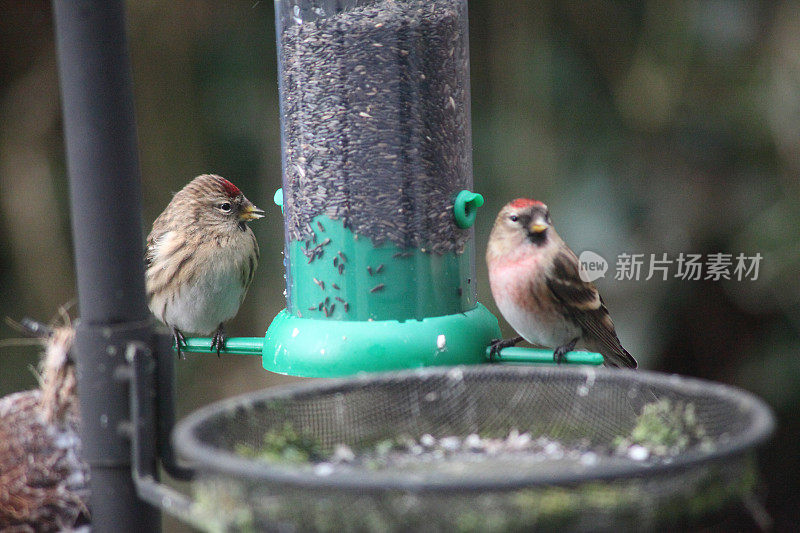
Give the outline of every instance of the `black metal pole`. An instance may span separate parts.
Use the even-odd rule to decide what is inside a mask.
[[[130,63],[127,47],[123,0],[53,0],[68,169],[70,180],[72,224],[77,271],[80,320],[76,328],[74,352],[77,356],[78,389],[82,419],[82,452],[91,469],[91,493],[92,530],[100,532],[157,531],[161,525],[158,511],[137,497],[132,480],[129,429],[129,394],[127,382],[119,377],[119,368],[125,365],[125,350],[132,341],[153,345],[153,331],[144,293],[143,246],[140,188]]]

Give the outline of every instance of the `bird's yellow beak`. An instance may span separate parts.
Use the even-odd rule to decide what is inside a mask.
[[[243,206],[239,215],[239,219],[242,221],[248,221],[255,220],[261,218],[265,216],[265,212],[249,202]]]
[[[538,219],[529,225],[529,230],[534,233],[541,233],[550,227],[544,220]]]

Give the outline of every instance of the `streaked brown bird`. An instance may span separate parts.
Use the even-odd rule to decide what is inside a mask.
[[[217,175],[205,174],[195,178],[176,194],[155,222],[147,240],[145,259],[146,269],[146,287],[149,306],[154,315],[171,328],[179,356],[186,345],[184,333],[213,334],[211,347],[219,354],[225,343],[224,323],[236,315],[251,282],[259,259],[259,248],[255,237],[247,222],[263,217],[265,212],[258,208],[231,182]]]
[[[497,217],[489,239],[486,257],[492,294],[502,315],[520,336],[512,339],[494,341],[491,352],[495,355],[504,347],[511,346],[524,339],[534,344],[554,348],[554,360],[559,363],[581,341],[588,350],[601,353],[606,366],[637,368],[637,362],[621,345],[608,310],[593,283],[581,279],[578,257],[562,240],[553,228],[547,206],[540,201],[519,198],[504,206]]]

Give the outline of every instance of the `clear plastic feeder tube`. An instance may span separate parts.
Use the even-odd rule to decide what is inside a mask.
[[[297,316],[355,320],[407,319],[452,314],[475,308],[476,302],[471,230],[457,227],[452,213],[456,194],[472,187],[467,20],[466,0],[403,0],[345,1],[281,0],[277,1],[286,234],[288,310]]]
[[[344,323],[421,320],[474,313],[489,314],[476,300],[472,218],[460,216],[482,203],[482,197],[465,206],[461,199],[472,187],[467,0],[276,0],[282,144],[287,314],[294,319]],[[486,331],[480,329],[474,349],[482,361]],[[433,346],[440,351],[448,340],[433,336]]]

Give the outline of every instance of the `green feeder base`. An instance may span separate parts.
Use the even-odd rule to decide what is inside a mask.
[[[480,303],[475,308],[464,313],[426,318],[420,320],[332,321],[297,317],[284,310],[279,313],[268,328],[264,341],[262,363],[266,370],[283,374],[311,377],[336,377],[353,375],[362,372],[372,372],[435,366],[486,363],[486,346],[501,335],[497,319]]]
[[[329,321],[297,317],[284,310],[278,314],[263,337],[229,337],[221,353],[232,355],[261,355],[264,369],[277,373],[309,377],[340,377],[361,373],[424,367],[486,363],[490,362],[489,344],[501,336],[497,320],[484,306],[478,304],[476,308],[465,313],[427,318],[422,320],[348,321]],[[493,361],[500,364],[554,365],[553,350],[522,347],[505,347]],[[575,351],[566,354],[563,363],[570,365],[603,365],[603,357],[599,353]],[[186,338],[185,352],[216,354],[209,337]]]

